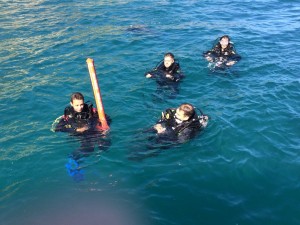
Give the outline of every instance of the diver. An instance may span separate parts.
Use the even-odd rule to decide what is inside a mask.
[[[71,95],[70,104],[71,106],[66,107],[64,111],[64,115],[60,119],[54,128],[54,132],[68,132],[80,139],[81,145],[79,152],[83,153],[94,152],[94,145],[98,145],[101,150],[106,149],[107,143],[102,142],[106,136],[104,132],[99,129],[101,126],[96,109],[90,104],[84,103],[84,97],[80,92],[76,92]],[[111,119],[106,115],[109,123]]]
[[[53,130],[56,132],[69,132],[73,136],[79,138],[80,142],[80,148],[74,151],[71,157],[76,160],[80,158],[84,155],[88,155],[90,153],[94,151],[95,144],[101,151],[106,150],[110,145],[110,141],[106,138],[106,133],[99,129],[101,126],[96,109],[90,104],[84,103],[84,97],[80,92],[76,92],[71,95],[70,104],[71,106],[65,107],[64,114],[54,126]],[[108,122],[110,122],[110,118],[106,115]]]
[[[197,115],[196,110],[193,105],[187,103],[183,103],[177,108],[169,108],[162,112],[162,116],[155,125],[150,128],[141,132],[147,137],[146,147],[142,147],[139,143],[136,148],[131,149],[128,158],[135,161],[140,161],[146,158],[156,156],[161,153],[161,152],[179,144],[184,143],[193,138],[202,130],[207,126],[208,120],[208,116],[202,113],[201,109],[198,109],[201,115]]]
[[[175,61],[175,58],[173,54],[169,52],[164,55],[163,63],[162,60],[159,64],[159,66],[156,66],[153,70],[146,73],[146,78],[154,78],[158,77],[166,79],[175,82],[177,82],[184,77],[180,70],[180,66],[178,62]]]
[[[159,139],[164,138],[168,138],[166,139],[172,140],[178,143],[182,143],[187,141],[194,137],[198,132],[206,127],[208,122],[208,116],[203,114],[201,110],[199,110],[202,115],[198,116],[194,107],[194,106],[188,103],[184,103],[177,108],[170,108],[164,111],[159,121],[152,127],[156,132]]]
[[[210,50],[203,53],[203,55],[208,62],[215,63],[215,66],[219,68],[224,68],[229,67],[233,65],[238,62],[241,58],[241,56],[236,53],[234,46],[232,42],[230,42],[230,37],[227,35],[221,36],[223,37],[218,38],[218,43]]]
[[[158,85],[158,92],[163,92],[166,90],[170,92],[171,92],[171,96],[172,96],[176,95],[179,91],[178,90],[179,81],[184,78],[184,74],[181,71],[179,62],[177,61],[172,53],[168,52],[169,53],[165,53],[163,61],[160,61],[156,67],[150,71],[145,74],[146,79],[147,78],[154,78],[156,81]]]
[[[56,132],[58,131],[63,132],[78,133],[82,133],[92,128],[92,123],[98,122],[97,121],[97,112],[93,109],[93,105],[91,104],[84,103],[84,98],[82,94],[78,92],[71,94],[70,104],[71,106],[66,107],[64,111],[64,115],[56,126],[54,130]]]

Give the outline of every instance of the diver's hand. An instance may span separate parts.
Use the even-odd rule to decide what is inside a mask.
[[[208,62],[213,62],[213,58],[209,56],[207,56],[205,57]]]
[[[227,66],[231,66],[235,64],[235,61],[230,61],[226,63]]]
[[[148,73],[146,76],[146,78],[151,78],[152,76],[152,75]]]
[[[82,133],[83,132],[87,130],[88,130],[88,126],[86,124],[84,127],[78,128],[77,127],[76,132]]]
[[[169,74],[166,74],[166,78],[173,80],[173,76]]]
[[[166,128],[164,127],[160,124],[157,124],[152,127],[158,132],[156,133],[162,133],[166,131]]]
[[[218,67],[221,67],[223,63],[224,62],[219,61],[218,62],[217,61],[215,65]]]
[[[205,128],[207,125],[209,117],[207,115],[203,115],[200,117],[200,121],[199,121],[201,125]]]

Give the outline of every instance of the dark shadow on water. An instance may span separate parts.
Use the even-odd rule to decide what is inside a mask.
[[[179,93],[179,87],[180,87],[179,83],[171,83],[161,84],[157,83],[157,88],[155,92],[155,93],[152,94],[152,98],[153,102],[164,102],[167,100],[171,99],[175,99]]]
[[[135,161],[142,161],[148,158],[155,157],[156,157],[164,151],[169,150],[179,145],[176,141],[169,138],[165,136],[158,136],[151,127],[150,129],[145,130],[138,133],[134,143],[133,143],[127,158],[130,160]],[[139,138],[137,137],[142,137],[143,138]]]

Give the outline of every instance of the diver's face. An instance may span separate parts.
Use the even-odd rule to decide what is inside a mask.
[[[167,69],[168,68],[173,64],[174,60],[172,57],[168,56],[167,56],[165,57],[164,58],[164,65]]]
[[[178,109],[176,109],[175,118],[177,123],[182,123],[180,122],[185,121],[189,119],[189,117],[185,115],[185,113],[182,109],[181,111],[178,107]]]
[[[220,41],[220,43],[222,47],[222,48],[226,48],[227,47],[229,43],[229,39],[227,37],[223,37]]]
[[[75,112],[82,112],[82,111],[84,107],[84,101],[82,100],[74,99],[72,103],[71,101],[70,103],[73,108]]]

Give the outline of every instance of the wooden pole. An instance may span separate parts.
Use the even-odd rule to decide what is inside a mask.
[[[107,123],[107,122],[102,101],[102,99],[100,89],[98,83],[98,81],[94,64],[94,60],[90,58],[89,57],[86,61],[87,63],[91,81],[94,94],[94,96],[98,113],[99,119],[101,123],[101,130],[106,130],[110,129]]]

